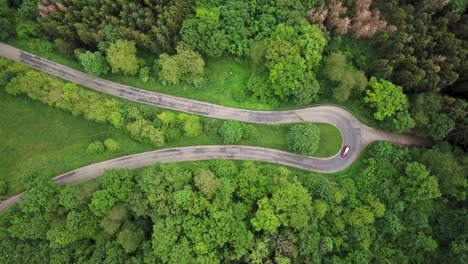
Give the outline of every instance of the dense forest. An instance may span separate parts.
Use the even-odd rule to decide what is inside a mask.
[[[177,89],[204,89],[212,78],[206,64],[212,59],[248,61],[248,77],[234,90],[220,90],[236,101],[252,101],[276,107],[299,107],[321,103],[333,103],[349,108],[357,115],[372,118],[368,123],[396,133],[411,132],[434,139],[436,145],[430,149],[403,148],[380,142],[370,146],[346,172],[324,175],[251,162],[213,161],[163,165],[159,164],[139,170],[111,170],[97,180],[69,186],[57,186],[39,168],[22,177],[27,191],[18,206],[0,215],[0,263],[468,263],[468,22],[468,2],[464,0],[306,0],[32,0],[0,0],[0,42],[24,43],[30,52],[57,54],[79,62],[83,70],[93,76],[119,76],[152,84],[158,83]],[[96,122],[110,124],[136,140],[157,146],[177,142],[182,138],[203,134],[219,135],[226,144],[238,143],[243,138],[255,139],[260,136],[254,126],[231,121],[208,121],[195,116],[133,105],[2,59],[0,63],[0,87],[13,95],[25,94],[31,98]],[[309,124],[295,126],[287,137],[291,151],[309,155],[317,150],[317,128]],[[312,138],[313,144],[305,146],[300,136]],[[91,150],[104,147],[99,141]]]
[[[348,101],[361,106],[362,111],[375,111],[376,125],[399,133],[414,128],[420,134],[439,140],[447,140],[467,150],[468,146],[467,90],[468,48],[467,41],[468,23],[467,4],[465,0],[445,1],[400,1],[368,0],[346,1],[332,0],[242,1],[210,0],[186,1],[112,1],[0,0],[1,39],[15,38],[26,40],[31,50],[53,51],[77,58],[89,74],[97,75],[111,73],[138,77],[144,81],[157,80],[169,86],[183,82],[201,88],[208,74],[204,70],[206,58],[224,56],[247,59],[251,62],[251,76],[241,89],[232,92],[235,99],[242,100],[248,98],[276,106],[286,102],[298,105],[310,104],[325,99],[340,104]],[[140,56],[148,52],[159,57],[149,65]]]
[[[163,165],[159,164],[136,171],[120,169],[108,171],[98,180],[63,187],[59,187],[38,171],[30,175],[25,183],[28,190],[17,207],[0,215],[0,263],[234,263],[238,262],[269,263],[465,263],[467,259],[468,214],[463,204],[467,197],[466,187],[460,182],[468,169],[468,161],[458,156],[459,150],[454,150],[445,143],[430,150],[406,149],[393,146],[387,143],[377,143],[371,147],[361,169],[332,180],[328,176],[291,170],[280,166],[218,160],[204,162]]]

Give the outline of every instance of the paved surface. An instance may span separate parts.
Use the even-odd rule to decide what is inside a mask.
[[[64,66],[20,50],[0,42],[0,56],[23,63],[39,70],[97,91],[138,102],[165,108],[221,119],[232,119],[245,122],[269,124],[278,124],[308,122],[318,122],[334,124],[341,132],[343,137],[343,145],[350,146],[350,152],[344,160],[338,154],[333,157],[325,159],[305,157],[275,150],[254,147],[238,146],[206,146],[166,149],[132,155],[83,167],[55,178],[58,183],[68,183],[99,176],[107,169],[124,167],[129,168],[136,168],[149,165],[156,162],[172,162],[194,160],[202,160],[222,158],[227,159],[247,159],[278,163],[308,170],[322,172],[334,172],[342,170],[349,166],[353,162],[364,147],[371,142],[382,140],[406,146],[432,146],[432,141],[409,134],[396,135],[367,126],[346,110],[336,106],[319,106],[286,111],[259,111],[239,109],[202,102],[148,91],[94,77],[79,71]],[[4,206],[8,200],[0,205],[0,211]],[[15,201],[20,197],[13,197]]]

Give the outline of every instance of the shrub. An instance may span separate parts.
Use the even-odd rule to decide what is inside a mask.
[[[218,129],[220,126],[222,121],[217,119],[208,119],[208,120],[204,122],[203,130],[206,135],[218,135]]]
[[[175,128],[164,128],[163,131],[166,142],[175,142],[179,141],[181,137],[181,133],[179,129]]]
[[[98,76],[102,73],[106,74],[108,72],[109,68],[104,57],[103,57],[99,51],[97,52],[86,51],[85,53],[81,53],[79,57],[81,63],[84,68],[85,72],[94,76]]]
[[[78,49],[74,49],[73,54],[75,58],[79,60],[80,55],[86,51],[85,49],[81,48],[76,48]]]
[[[231,97],[232,97],[234,101],[239,102],[244,102],[247,96],[246,90],[242,88],[236,88],[231,90]]]
[[[292,127],[288,133],[287,138],[288,150],[304,155],[312,155],[317,151],[320,139],[320,130],[318,126],[312,123],[302,123],[304,124],[299,124]]]
[[[53,51],[53,47],[52,43],[42,39],[35,38],[30,40],[29,40],[27,45],[28,45],[29,48],[35,51],[43,52],[44,53]]]
[[[87,149],[87,153],[92,155],[97,154],[104,152],[105,148],[104,144],[101,142],[99,140],[88,145]]]
[[[193,115],[189,115],[188,118],[185,119],[183,126],[184,131],[186,136],[190,137],[194,137],[200,135],[202,132],[202,127],[198,116]]]
[[[105,144],[106,149],[112,152],[118,151],[120,148],[120,146],[118,142],[110,138],[109,138],[104,141],[104,146]]]
[[[257,129],[257,128],[250,124],[242,124],[242,128],[243,132],[242,138],[247,140],[254,139],[258,137],[259,133]]]
[[[243,130],[241,124],[237,121],[232,120],[228,120],[223,123],[219,130],[219,133],[222,138],[224,143],[226,144],[230,144],[237,143],[241,140],[243,132]]]
[[[40,32],[39,27],[35,22],[28,20],[24,20],[26,21],[19,21],[16,26],[16,31],[17,37],[21,39],[34,38],[38,37]]]
[[[139,75],[140,79],[144,82],[146,82],[150,80],[150,68],[148,67],[144,67],[140,69]]]
[[[177,54],[171,56],[165,53],[160,55],[159,59],[155,65],[155,68],[159,78],[163,84],[179,84],[180,82],[184,82],[195,85],[197,87],[201,86],[204,81],[204,71],[205,63],[203,57],[198,53],[194,51],[186,43],[181,43],[176,48]]]
[[[7,193],[8,187],[7,182],[5,181],[0,181],[0,197],[2,197]]]
[[[175,113],[165,111],[156,116],[162,122],[163,126],[172,128],[176,126],[177,124],[177,118]]]
[[[57,51],[71,57],[74,55],[74,45],[62,39],[55,39],[54,42],[54,46]]]

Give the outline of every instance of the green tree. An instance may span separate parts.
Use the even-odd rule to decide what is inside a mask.
[[[198,116],[194,115],[187,115],[184,119],[183,124],[183,128],[186,136],[191,137],[195,137],[201,134],[203,129]]]
[[[248,87],[253,92],[255,96],[272,104],[278,102],[284,102],[293,99],[301,103],[309,103],[317,99],[317,95],[319,87],[314,74],[322,58],[322,52],[326,42],[323,34],[317,26],[303,21],[294,26],[283,24],[278,25],[270,38],[255,44],[251,54],[252,60],[256,62],[259,70],[253,73],[249,80]]]
[[[292,127],[288,133],[287,136],[288,150],[304,155],[313,155],[317,151],[320,139],[320,130],[318,126],[312,123],[302,123],[304,124],[299,124]]]
[[[436,140],[441,140],[445,138],[455,127],[455,124],[451,118],[445,114],[441,113],[443,114],[436,114],[431,116],[431,121],[427,126],[427,132],[430,136]]]
[[[103,143],[99,141],[97,141],[88,145],[87,149],[87,153],[91,155],[99,154],[105,151],[105,147]]]
[[[84,67],[85,72],[86,72],[94,76],[98,76],[102,74],[107,74],[109,68],[104,57],[103,57],[99,51],[92,53],[91,51],[87,51],[85,52],[80,54],[79,58],[83,67]]]
[[[102,217],[106,215],[109,210],[109,209],[113,207],[115,203],[115,199],[112,196],[109,191],[105,190],[99,190],[94,193],[90,204],[89,205],[91,212],[98,217]]]
[[[100,182],[103,188],[103,190],[108,191],[110,195],[114,198],[116,202],[121,202],[126,200],[133,186],[132,176],[133,178],[132,172],[126,169],[112,169],[114,170],[109,170],[105,172],[103,176],[100,178]]]
[[[116,241],[122,246],[126,253],[131,253],[137,250],[144,238],[144,235],[143,230],[133,225],[127,225],[118,233]]]
[[[181,33],[183,41],[192,47],[212,57],[218,57],[224,54],[228,45],[228,40],[225,31],[219,30],[220,22],[219,24],[220,14],[219,7],[197,7],[196,12],[196,16],[187,18],[184,22],[181,29]]]
[[[340,102],[346,101],[351,95],[353,91],[362,92],[366,87],[368,82],[366,77],[363,71],[360,71],[347,62],[346,56],[341,52],[335,52],[324,58],[324,64],[323,71],[325,75],[328,79],[334,83],[334,87],[331,91],[333,98]]]
[[[219,182],[218,180],[212,172],[208,170],[199,170],[195,175],[194,180],[195,184],[199,189],[208,199],[212,199],[213,196],[216,191],[219,187]]]
[[[136,75],[138,68],[137,50],[135,46],[135,42],[131,41],[123,40],[119,39],[114,43],[110,45],[106,52],[106,57],[109,64],[112,70],[112,73],[116,73],[121,72],[125,75]]]
[[[405,132],[415,127],[415,122],[411,116],[407,111],[398,111],[394,116],[385,118],[386,125],[392,132],[399,133]]]
[[[173,84],[177,84],[181,82],[185,82],[200,87],[204,80],[204,69],[205,63],[202,56],[193,50],[185,43],[180,43],[176,49],[178,53],[172,56],[166,54],[162,54],[157,62],[159,70],[159,79],[164,83]]]
[[[120,146],[118,142],[110,138],[104,140],[104,144],[106,149],[112,152],[118,151],[120,148]]]
[[[270,234],[276,234],[277,230],[281,225],[281,221],[279,217],[275,213],[273,206],[267,198],[263,198],[257,202],[258,208],[254,218],[252,218],[251,223],[253,227],[254,227],[256,231],[264,231]]]
[[[165,111],[158,115],[157,116],[157,117],[162,123],[165,126],[173,128],[176,126],[177,126],[177,118],[175,113]]]
[[[306,72],[308,73],[305,73],[305,78],[303,84],[300,86],[293,92],[294,100],[296,103],[302,105],[311,103],[317,101],[319,97],[320,87],[320,85],[316,78],[314,74],[310,72]]]
[[[258,138],[259,134],[258,129],[254,126],[250,124],[248,124],[242,123],[242,138],[248,140],[253,140],[257,138]]]
[[[445,196],[451,197],[461,202],[468,197],[468,171],[457,159],[451,149],[443,151],[441,147],[436,147],[421,154],[421,161],[438,179],[441,193]]]
[[[139,75],[140,79],[144,82],[146,82],[150,80],[150,68],[148,67],[144,67],[140,69]]]
[[[23,39],[34,38],[38,37],[40,32],[38,24],[32,21],[26,20],[22,21],[19,21],[16,25],[16,31],[17,37]]]
[[[3,28],[0,32],[0,40],[5,40],[15,33],[15,27],[12,14],[12,10],[8,6],[7,0],[0,0],[0,28]]]
[[[127,218],[129,214],[128,210],[124,204],[117,204],[109,210],[108,214],[101,220],[100,225],[102,229],[106,232],[111,235],[113,235],[117,232],[121,225],[123,221]]]
[[[38,7],[38,1],[34,0],[23,0],[21,4],[18,9],[18,13],[17,14],[19,19],[17,20],[28,20],[35,21],[38,17],[40,15]]]
[[[401,179],[403,187],[403,192],[406,196],[405,199],[413,203],[426,200],[433,199],[441,196],[438,186],[438,181],[436,177],[430,175],[430,173],[425,166],[421,164],[416,162],[412,162],[407,165],[405,169],[406,177]]]
[[[230,120],[223,122],[223,123],[219,129],[219,133],[225,144],[229,144],[238,143],[241,139],[243,135],[243,130],[241,125],[239,121]]]
[[[401,110],[405,105],[407,100],[405,95],[402,90],[402,86],[397,86],[388,81],[384,80],[379,80],[372,76],[369,82],[370,89],[366,91],[366,96],[364,97],[364,101],[377,110],[374,116],[377,120],[383,121],[387,117],[394,115],[397,111]]]

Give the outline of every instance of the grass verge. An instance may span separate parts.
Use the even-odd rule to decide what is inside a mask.
[[[365,147],[361,152],[354,162],[349,167],[344,170],[334,173],[324,173],[324,176],[325,175],[331,179],[350,178],[359,177],[359,172],[362,171],[365,166],[364,162],[369,156],[368,154],[371,148],[376,142],[373,142]]]
[[[7,196],[23,191],[22,177],[32,171],[39,169],[51,177],[85,165],[125,155],[157,149],[153,146],[134,141],[128,135],[108,124],[100,124],[88,121],[81,117],[72,116],[70,113],[50,107],[46,105],[23,96],[16,97],[6,93],[3,88],[0,88],[0,137],[0,180],[7,181],[9,187]],[[286,134],[289,129],[290,125],[277,126],[255,125],[259,131],[260,136],[257,140],[243,141],[239,144],[258,146],[286,150]],[[322,136],[318,156],[324,157],[336,154],[341,146],[341,135],[336,128],[328,124],[319,124]],[[162,148],[182,146],[223,144],[221,138],[217,136],[202,135],[194,138],[183,137],[179,142],[165,144]],[[106,152],[92,156],[86,153],[87,146],[94,141],[102,141],[107,138],[112,138],[120,143],[120,150],[116,152]]]

